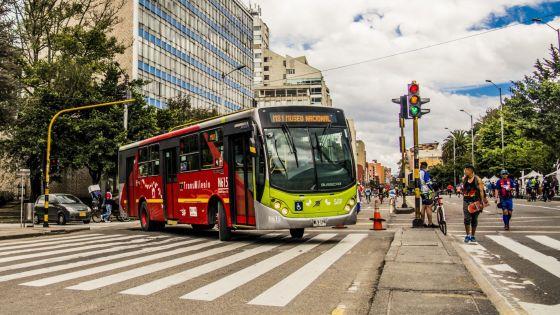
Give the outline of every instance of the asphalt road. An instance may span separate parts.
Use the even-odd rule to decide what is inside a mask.
[[[454,196],[450,198],[446,196],[444,199],[448,225],[448,236],[454,238],[469,253],[483,273],[500,294],[514,306],[520,306],[528,312],[534,314],[560,314],[560,245],[560,202],[534,202],[528,203],[523,200],[514,200],[514,211],[509,231],[504,231],[501,212],[496,207],[493,202],[479,217],[479,223],[476,235],[478,243],[474,244],[464,244],[463,239],[465,235],[462,211],[462,199]],[[394,222],[392,226],[409,225],[411,220],[407,218]]]
[[[303,240],[292,240],[287,232],[238,231],[233,242],[219,242],[215,231],[195,232],[186,227],[171,227],[162,232],[145,233],[136,228],[99,229],[88,232],[20,240],[8,240],[0,242],[0,288],[2,304],[0,314],[24,313],[45,314],[117,313],[122,314],[164,313],[215,314],[329,314],[337,308],[352,310],[348,313],[367,313],[382,263],[393,236],[391,232],[370,232],[367,218],[371,216],[370,209],[361,215],[360,224],[346,229],[308,229]]]

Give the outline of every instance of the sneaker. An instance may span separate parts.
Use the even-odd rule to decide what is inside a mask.
[[[509,231],[510,229],[509,225],[506,225],[504,228],[504,230]]]
[[[468,243],[471,239],[471,236],[470,235],[466,235],[464,241],[464,243]]]
[[[475,236],[471,236],[470,238],[470,242],[476,242],[476,240]]]

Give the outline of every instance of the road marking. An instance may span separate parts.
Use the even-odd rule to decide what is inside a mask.
[[[324,272],[334,263],[362,240],[367,237],[367,234],[349,234],[335,246],[305,265],[289,276],[264,292],[249,302],[247,304],[257,305],[280,306],[285,306]]]
[[[519,302],[519,304],[530,314],[549,315],[555,315],[560,314],[560,304],[552,305],[535,304],[533,303]]]
[[[131,279],[174,267],[191,262],[240,248],[241,247],[249,245],[244,242],[239,242],[212,249],[194,254],[190,254],[186,256],[171,260],[152,264],[103,277],[80,283],[76,285],[68,287],[65,289],[80,290],[92,290],[118,283]],[[195,250],[210,246],[207,244],[200,244],[198,247],[190,250]],[[225,260],[229,260],[228,256]]]
[[[81,247],[74,246],[70,248],[61,249],[52,251],[47,251],[36,253],[6,257],[0,258],[0,263],[8,262],[26,259],[47,256],[56,255],[66,253],[75,252],[92,249],[98,248],[102,248],[110,246],[116,242],[119,241],[141,237],[141,235],[135,235],[133,236],[125,236],[113,239],[104,243],[97,244],[86,246],[79,246]],[[94,241],[94,243],[99,243],[98,241]],[[90,241],[86,243],[91,243]]]
[[[210,241],[170,251],[131,259],[88,269],[85,269],[74,272],[58,275],[38,280],[19,284],[26,286],[44,286],[65,281],[95,274],[129,266],[153,260],[159,259],[192,251],[215,245],[220,244],[220,241]],[[198,240],[189,240],[188,243],[196,242]]]
[[[320,234],[303,244],[294,247],[288,250],[257,263],[212,283],[187,294],[181,297],[181,299],[202,300],[211,301],[243,285],[300,255],[309,251],[324,242],[336,236],[336,232],[329,234]]]
[[[560,262],[556,258],[549,256],[543,254],[533,249],[515,241],[507,237],[502,236],[490,235],[485,236],[490,239],[504,247],[509,250],[514,252],[523,258],[529,261],[552,274],[560,278]]]
[[[556,210],[560,210],[560,208],[555,207],[551,207],[535,205],[530,205],[526,204],[516,203],[515,205],[530,207],[536,207],[540,208]]]
[[[103,234],[93,233],[91,234],[84,234],[72,236],[50,237],[46,237],[38,238],[31,240],[22,241],[8,242],[0,242],[0,247],[1,245],[3,250],[5,248],[4,246],[14,245],[29,244],[34,244],[55,243],[66,240],[75,239],[86,238],[92,236],[105,235]]]
[[[246,250],[240,253],[217,260],[179,273],[144,284],[121,292],[122,294],[139,295],[148,295],[157,292],[200,276],[248,258],[271,250],[281,245],[279,244],[269,244]]]
[[[547,236],[539,235],[529,235],[531,236],[526,236],[529,238],[544,245],[554,249],[556,250],[560,250],[560,241],[554,239]]]
[[[15,254],[25,253],[30,252],[43,251],[61,248],[75,247],[88,244],[97,243],[102,240],[123,236],[120,234],[116,234],[110,235],[99,236],[88,238],[84,240],[71,240],[67,242],[62,242],[61,244],[51,245],[52,244],[43,245],[39,248],[31,248],[11,250],[11,251],[0,252],[0,256],[5,256]],[[66,244],[70,242],[72,244]]]
[[[126,245],[121,246],[117,246],[99,250],[83,252],[75,254],[49,258],[39,260],[35,260],[28,262],[17,264],[13,264],[5,266],[0,267],[0,272],[17,269],[20,269],[29,267],[42,265],[74,259],[81,258],[114,252],[126,249],[138,248],[141,247],[154,244],[155,243],[145,243],[148,241],[161,239],[168,238],[166,236],[156,237],[150,237],[139,239],[137,239],[127,242]],[[141,245],[133,245],[139,243]]]
[[[0,282],[23,278],[41,274],[70,269],[107,261],[144,254],[176,247],[195,242],[195,240],[189,240],[191,241],[180,242],[167,245],[144,248],[143,249],[114,255],[107,256],[65,264],[52,266],[11,274],[0,276]],[[177,239],[169,238],[149,245],[158,245],[170,242]]]

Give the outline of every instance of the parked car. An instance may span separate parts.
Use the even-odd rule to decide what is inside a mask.
[[[70,194],[61,194],[57,193],[55,194],[49,194],[49,222],[54,221],[58,224],[63,225],[69,222],[81,221],[86,224],[89,224],[91,220],[92,210],[78,198]],[[45,201],[45,196],[41,195],[37,199],[34,206],[35,212],[34,223],[37,224],[43,221]]]

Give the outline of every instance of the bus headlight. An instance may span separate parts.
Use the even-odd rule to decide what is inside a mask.
[[[288,213],[288,209],[287,208],[283,208],[281,211],[284,216],[286,216]]]
[[[281,207],[281,203],[279,201],[275,201],[273,205],[276,210],[279,210]]]
[[[346,212],[350,212],[351,208],[351,206],[347,204],[344,208],[344,209]]]
[[[355,205],[356,201],[352,198],[348,201],[348,205],[352,206],[351,207]]]

